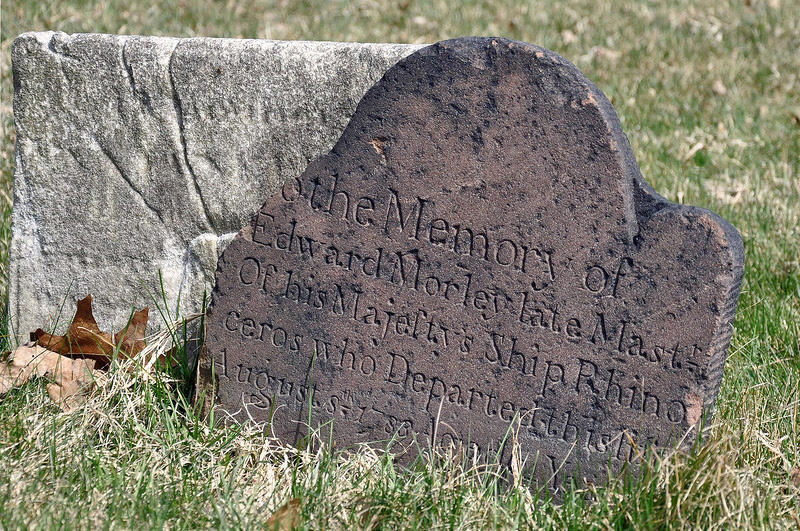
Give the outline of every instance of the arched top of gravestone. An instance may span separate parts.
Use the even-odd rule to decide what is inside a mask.
[[[496,224],[515,224],[521,218],[536,216],[543,230],[560,230],[566,239],[585,230],[588,219],[604,223],[598,238],[633,243],[641,221],[668,204],[643,178],[616,113],[606,96],[569,61],[549,50],[510,39],[473,37],[443,41],[422,49],[397,63],[362,99],[353,118],[330,154],[310,165],[308,172],[335,173],[370,164],[381,167],[382,182],[397,188],[412,187],[431,197],[447,192],[458,209],[460,199],[470,203],[475,192],[488,204],[502,207],[489,215]],[[562,210],[562,214],[530,210],[531,198]]]

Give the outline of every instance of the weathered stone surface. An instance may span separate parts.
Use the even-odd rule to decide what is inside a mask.
[[[202,376],[208,386],[215,371],[217,405],[238,419],[271,420],[269,430],[289,442],[306,433],[310,406],[312,426],[330,428],[338,446],[415,435],[422,446],[455,444],[510,459],[510,445],[500,448],[510,428],[515,432],[525,461],[541,482],[557,488],[565,476],[601,482],[608,465],[616,471],[650,444],[669,446],[686,434],[691,441],[703,416],[711,414],[720,382],[743,269],[743,247],[734,227],[707,210],[670,204],[644,182],[611,104],[575,67],[555,53],[523,43],[499,39],[460,39],[426,47],[396,64],[364,97],[335,148],[272,196],[222,254],[209,313]]]
[[[136,298],[138,307],[151,303],[145,289],[159,293],[158,270],[162,270],[167,300],[174,306],[180,293],[184,312],[199,310],[203,291],[211,286],[220,247],[238,231],[280,183],[301,173],[309,161],[330,149],[343,130],[360,98],[387,68],[419,46],[395,45],[75,35],[48,32],[23,34],[14,42],[13,59],[15,85],[14,106],[17,140],[12,242],[10,254],[9,312],[13,331],[20,338],[43,324],[66,296],[68,308],[90,291],[95,297],[98,322],[103,329],[116,329],[124,323]]]

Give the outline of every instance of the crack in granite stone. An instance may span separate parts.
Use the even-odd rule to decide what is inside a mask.
[[[94,139],[105,158],[109,160],[121,177],[128,185],[140,198],[146,207],[154,213],[162,224],[166,223],[160,211],[151,204],[140,189],[136,186],[130,178],[108,150],[97,138]]]
[[[170,54],[168,62],[168,74],[172,91],[172,99],[176,115],[180,142],[183,153],[183,157],[186,167],[193,182],[195,190],[204,213],[209,229],[213,232],[218,232],[214,223],[210,212],[205,200],[196,175],[190,160],[185,134],[185,128],[182,105],[175,81],[173,69],[173,63],[176,51],[181,41],[178,41]]]

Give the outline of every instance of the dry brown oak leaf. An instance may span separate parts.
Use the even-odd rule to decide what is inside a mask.
[[[264,527],[269,531],[290,531],[299,525],[301,517],[301,500],[298,498],[291,499],[275,511],[266,522]]]
[[[48,379],[47,391],[51,399],[65,412],[71,411],[85,400],[83,392],[91,387],[100,373],[94,370],[95,361],[88,359],[71,359],[31,342],[16,349],[11,353],[9,361],[0,367],[0,398],[4,396],[13,388],[21,385],[34,377],[44,377]]]
[[[148,318],[149,308],[147,307],[135,313],[128,325],[113,336],[100,330],[92,312],[92,296],[88,295],[83,299],[77,302],[77,310],[70,327],[66,334],[62,336],[48,334],[40,328],[31,333],[31,341],[35,341],[38,345],[72,358],[81,358],[95,361],[97,369],[103,370],[107,369],[115,352],[119,358],[132,358],[139,354],[145,346],[144,337]]]

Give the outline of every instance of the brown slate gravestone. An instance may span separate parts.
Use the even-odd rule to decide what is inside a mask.
[[[710,416],[720,384],[743,271],[743,248],[738,231],[711,211],[666,202],[645,183],[612,106],[602,92],[565,59],[545,49],[506,39],[468,38],[435,43],[400,61],[365,95],[337,145],[271,197],[222,255],[207,320],[206,351],[201,367],[203,385],[210,386],[212,365],[216,376],[216,405],[240,420],[272,421],[269,430],[288,443],[307,433],[310,401],[312,427],[330,421],[337,447],[398,436],[406,443],[415,436],[420,447],[456,445],[507,461],[512,451],[502,443],[513,424],[525,464],[540,482],[556,488],[568,477],[597,482],[638,456],[646,445],[670,446],[683,437],[692,441],[701,418]]]

